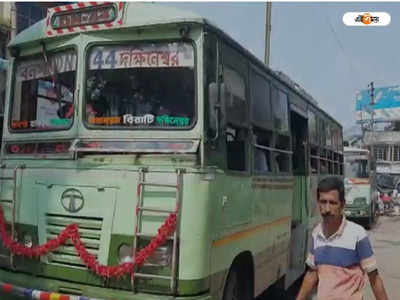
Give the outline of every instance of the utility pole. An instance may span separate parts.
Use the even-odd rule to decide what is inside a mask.
[[[374,82],[370,82],[368,85],[369,89],[369,93],[371,98],[371,100],[370,104],[372,108],[371,111],[371,130],[374,131],[374,107],[373,107],[375,103],[375,97],[374,93],[375,89],[374,86]]]
[[[361,104],[360,107],[360,117],[361,125],[360,123],[361,131],[361,146],[363,147],[367,146],[365,144],[365,125],[363,119],[363,108]]]
[[[271,17],[272,3],[270,2],[266,2],[266,16],[265,35],[265,63],[268,67],[269,65],[270,59],[270,55],[271,47],[270,49],[271,31]]]
[[[17,8],[15,2],[11,2],[11,27],[10,38],[13,39],[17,34]]]
[[[375,93],[374,83],[373,81],[368,84],[369,92],[369,94],[371,98],[371,103],[370,101],[371,109],[371,132],[372,140],[370,148],[371,153],[374,158],[375,156],[375,161],[377,158],[374,152],[374,144],[376,140],[375,138],[374,127],[374,121],[375,123],[374,116],[375,112],[374,110],[375,98],[374,91]]]
[[[10,40],[14,39],[17,34],[17,8],[15,2],[11,2],[9,3],[10,7]],[[7,57],[10,58],[11,56],[8,50],[7,52]]]

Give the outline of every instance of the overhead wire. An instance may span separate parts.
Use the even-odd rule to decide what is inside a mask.
[[[329,17],[330,16],[324,16],[324,18],[322,18],[322,15],[316,11],[316,7],[313,7],[314,12],[315,10],[316,15],[320,16],[321,18],[325,20],[332,34],[342,53],[348,62],[349,65],[352,72],[354,72],[354,76],[355,75],[361,74],[355,69],[357,69],[354,64],[352,60],[348,55],[346,52],[345,48],[342,43]]]
[[[349,76],[348,76],[351,81],[355,81],[353,80],[358,77],[361,71],[357,71],[357,68],[352,60],[347,53],[343,44],[328,15],[327,15],[323,17],[321,16],[323,15],[317,12],[317,7],[313,7],[313,9],[316,15],[325,20],[328,26],[328,27],[332,34],[334,39],[346,60],[347,60],[349,68],[348,71]],[[353,77],[351,73],[353,73],[355,77]],[[362,115],[361,113],[361,117],[362,119]]]

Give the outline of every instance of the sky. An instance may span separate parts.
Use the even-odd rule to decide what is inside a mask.
[[[316,99],[320,106],[341,123],[345,129],[357,126],[355,122],[355,101],[357,92],[367,88],[368,84],[373,80],[375,87],[400,85],[400,41],[398,34],[400,27],[400,3],[360,2],[273,2],[271,22],[272,27],[270,44],[271,48],[270,68],[282,71],[299,84]],[[168,5],[190,10],[208,19],[217,25],[260,59],[264,61],[265,35],[265,2],[194,2],[178,3],[174,2]],[[388,12],[391,16],[391,23],[387,26],[363,27],[350,27],[343,24],[342,18],[345,12],[367,12]]]

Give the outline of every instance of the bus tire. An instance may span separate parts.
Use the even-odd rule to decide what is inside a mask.
[[[370,230],[372,227],[373,221],[372,223],[372,218],[370,217],[368,217],[367,221],[366,219],[365,229]]]
[[[223,295],[223,300],[253,300],[253,291],[252,274],[249,273],[250,268],[245,265],[241,264],[234,264],[231,268],[228,275],[225,285]]]
[[[372,204],[371,207],[371,212],[369,217],[368,218],[367,230],[372,229],[372,228],[376,220],[375,214],[376,216],[375,210]]]

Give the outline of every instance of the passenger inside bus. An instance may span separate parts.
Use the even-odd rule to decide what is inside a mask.
[[[191,122],[194,116],[194,81],[189,74],[186,76],[185,70],[177,70],[169,69],[163,70],[160,68],[155,69],[147,68],[146,70],[136,69],[132,70],[128,69],[114,70],[93,70],[87,81],[87,120],[93,111],[97,111],[96,117],[114,117],[129,114],[133,116],[143,116],[151,113],[154,117],[161,116],[166,116],[166,118],[184,117]],[[161,125],[153,123],[145,125]],[[131,124],[122,124],[126,126]]]
[[[57,110],[57,114],[60,119],[67,118],[65,119],[69,119],[73,117],[74,107],[73,103],[66,103]]]
[[[226,130],[227,155],[227,163],[228,169],[232,170],[241,171],[246,171],[246,141],[248,133],[247,129],[243,129],[228,127]]]
[[[75,72],[71,71],[67,72],[59,73],[55,80],[49,76],[45,77],[37,75],[37,78],[30,78],[18,77],[15,86],[16,86],[14,96],[12,107],[13,111],[12,123],[13,129],[23,129],[38,130],[68,127],[71,123],[67,120],[73,118],[74,107],[73,103],[74,99]],[[18,68],[25,69],[19,65]],[[23,126],[17,125],[22,123]]]
[[[263,172],[261,173],[269,172],[270,170],[268,162],[266,156],[265,152],[263,150],[256,148],[255,147],[254,154],[254,158],[255,162],[254,163],[254,167],[257,172]]]
[[[292,159],[293,173],[296,175],[307,175],[306,154],[307,139],[308,129],[308,123],[307,119],[303,117],[299,114],[291,110],[290,114],[291,118],[292,144],[292,148],[293,154]],[[313,168],[315,173],[317,168],[316,161],[312,159],[311,162],[311,168]]]
[[[267,173],[272,171],[271,158],[271,151],[261,147],[271,147],[272,133],[266,130],[262,130],[254,129],[253,134],[254,156],[254,160],[253,164],[254,166],[254,170],[258,173]]]
[[[89,78],[87,82],[87,93],[86,114],[87,118],[95,116],[98,117],[106,116],[109,109],[108,102],[104,94],[106,90],[106,81],[100,76],[94,76]]]

